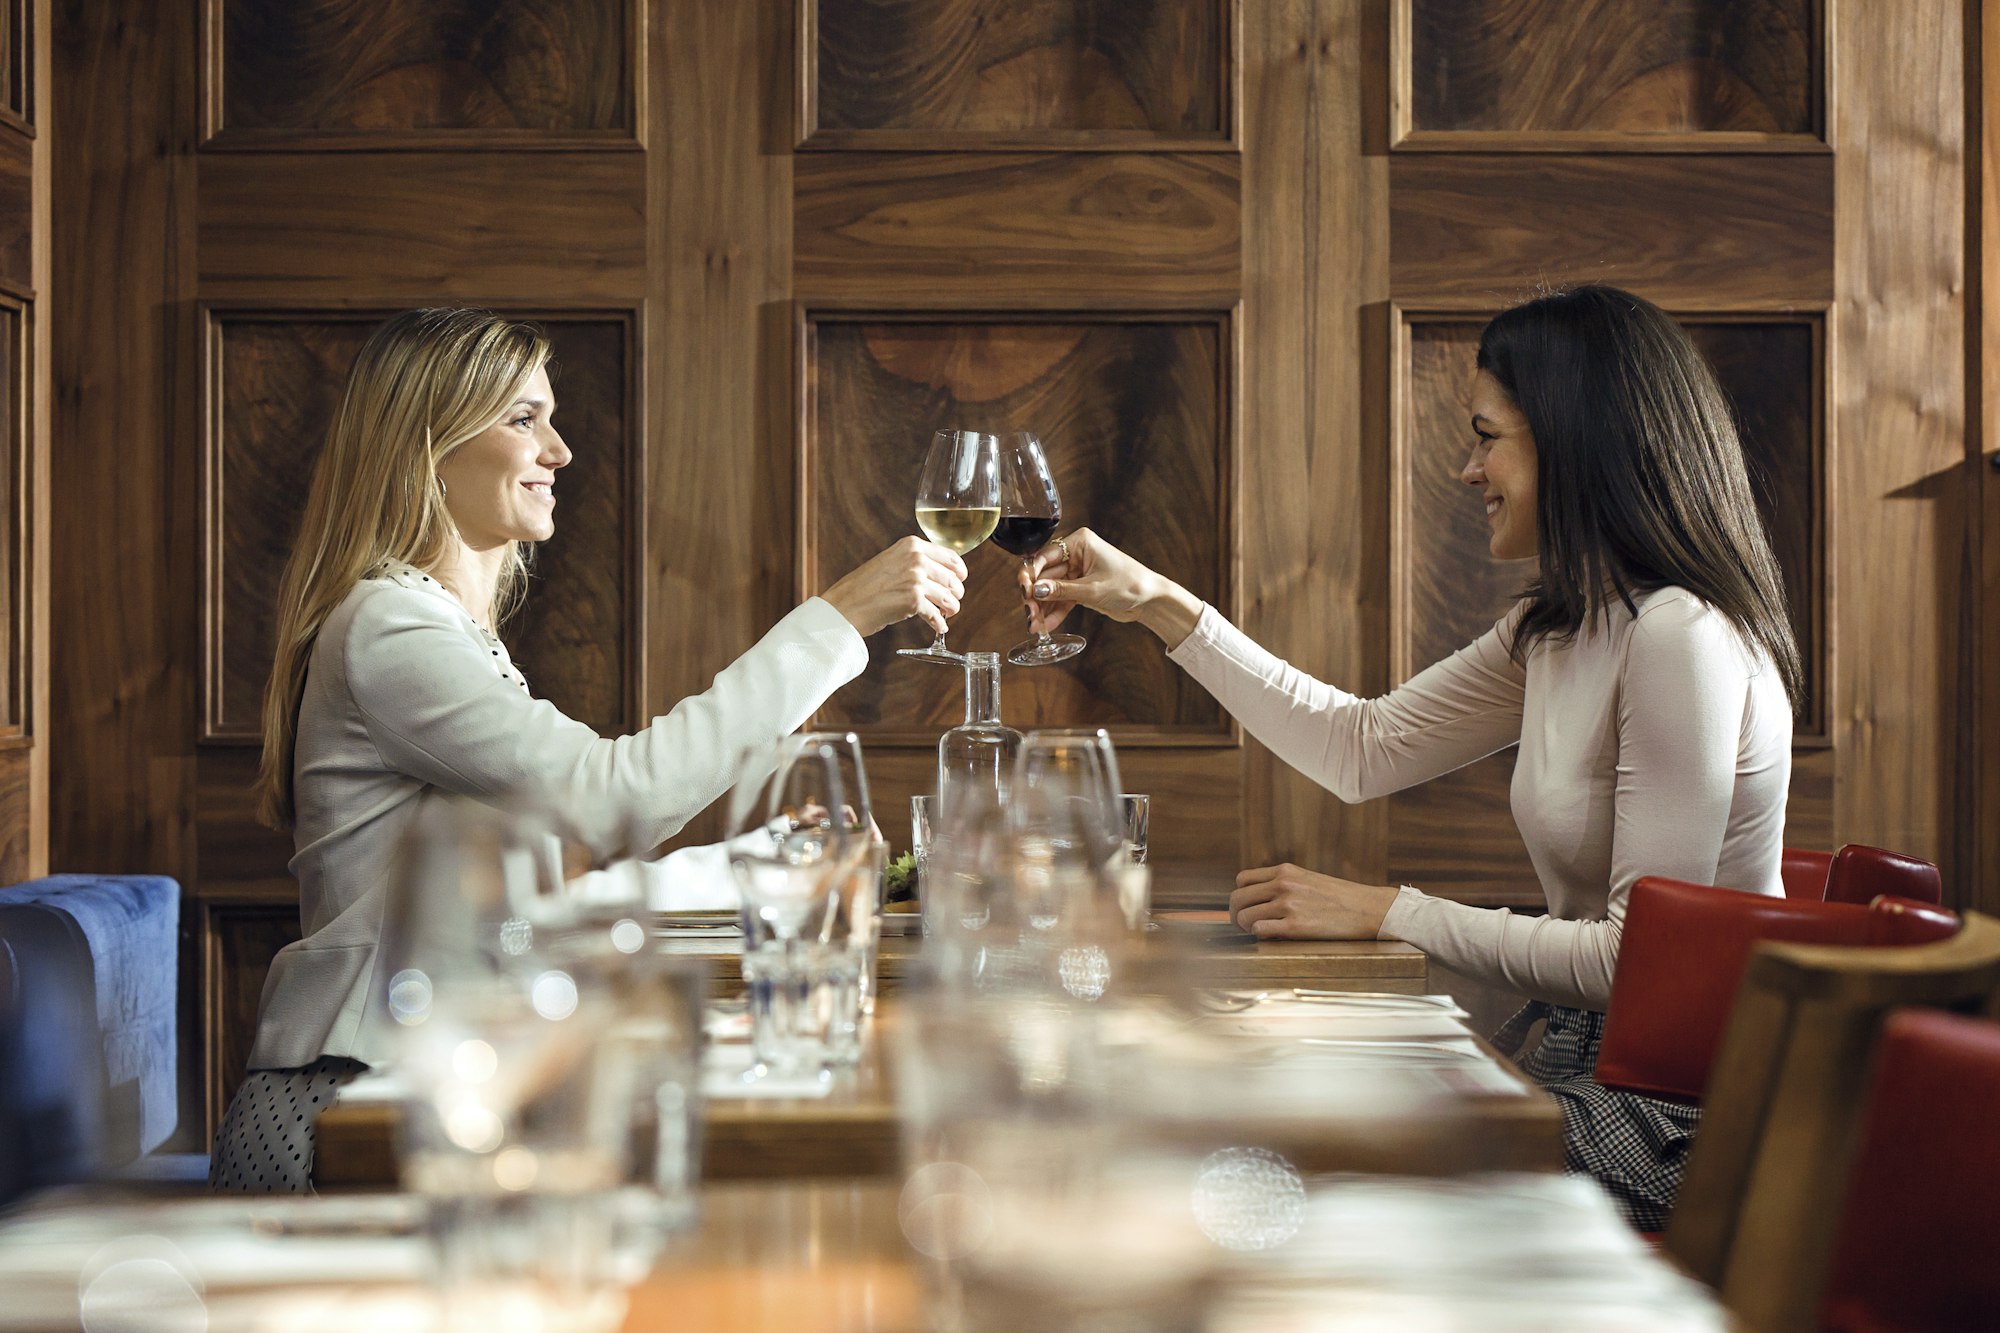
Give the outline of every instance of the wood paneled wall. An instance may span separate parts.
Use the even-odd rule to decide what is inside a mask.
[[[530,608],[511,631],[535,688],[606,731],[633,727],[705,683],[794,603],[911,526],[910,487],[929,431],[947,425],[1036,428],[1053,450],[1069,523],[1091,523],[1191,585],[1278,653],[1353,691],[1379,692],[1492,622],[1523,575],[1490,562],[1461,465],[1470,348],[1483,318],[1549,280],[1626,284],[1677,314],[1715,360],[1753,453],[1813,678],[1794,757],[1793,842],[1875,841],[1937,857],[1969,902],[1971,741],[1953,719],[1974,694],[1971,501],[1965,487],[1964,28],[1954,0],[1750,0],[1724,7],[1692,0],[939,0],[510,0],[506,4],[260,0],[70,0],[54,14],[64,247],[55,273],[58,512],[53,858],[60,867],[166,870],[189,884],[187,1031],[207,1062],[187,1120],[212,1117],[239,1071],[264,959],[288,936],[287,840],[253,825],[246,795],[273,585],[331,395],[372,320],[414,303],[485,303],[541,318],[556,338],[564,429],[578,456]],[[1102,721],[1120,738],[1129,785],[1154,795],[1154,862],[1215,897],[1238,867],[1282,859],[1500,905],[1539,901],[1505,806],[1504,755],[1423,790],[1350,809],[1271,758],[1134,629],[1082,615],[1091,650],[1063,668],[1007,674],[1007,714],[1019,724]],[[885,812],[928,782],[931,740],[957,709],[950,674],[891,658],[918,629],[882,635],[868,675],[830,701],[820,720],[863,731]],[[1023,634],[1008,560],[982,550],[954,644],[999,651]],[[0,265],[11,242],[0,124]]]
[[[49,12],[45,0],[8,0],[0,6],[0,884],[42,874],[48,862],[49,734],[49,511],[51,179]]]

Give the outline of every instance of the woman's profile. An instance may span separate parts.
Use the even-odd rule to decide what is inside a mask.
[[[264,989],[250,1069],[218,1133],[210,1182],[225,1189],[302,1190],[309,1177],[313,1121],[344,1083],[387,1056],[371,986],[387,887],[404,833],[434,793],[495,799],[532,791],[564,838],[598,861],[646,855],[729,787],[741,754],[791,731],[868,662],[863,637],[913,614],[938,629],[958,610],[966,568],[954,553],[912,537],[899,542],[788,614],[699,694],[682,700],[635,735],[607,739],[535,696],[498,632],[526,590],[528,551],[554,533],[568,445],[556,428],[549,341],[535,326],[474,309],[406,311],[375,330],[357,357],[319,458],[277,605],[275,659],[264,699],[260,813],[293,834],[304,938],[277,954]],[[664,860],[653,869],[665,905],[698,905],[713,888]]]
[[[1570,1168],[1597,1176],[1644,1230],[1660,1229],[1678,1182],[1699,1110],[1608,1091],[1591,1081],[1631,883],[1649,873],[1777,896],[1794,710],[1803,680],[1777,566],[1755,504],[1736,428],[1711,370],[1672,318],[1643,299],[1607,286],[1584,286],[1541,296],[1494,317],[1480,337],[1469,424],[1473,437],[1461,480],[1478,491],[1493,557],[1538,562],[1518,602],[1479,639],[1378,699],[1359,699],[1271,655],[1186,591],[1085,530],[1025,576],[1034,627],[1052,626],[1078,603],[1153,628],[1178,662],[1281,758],[1349,802],[1374,799],[1518,745],[1510,806],[1549,903],[1545,917],[1469,906],[1405,885],[1362,885],[1289,864],[1245,869],[1229,902],[1235,921],[1262,938],[1402,938],[1453,970],[1527,995],[1547,1034],[1523,1064],[1563,1101]]]

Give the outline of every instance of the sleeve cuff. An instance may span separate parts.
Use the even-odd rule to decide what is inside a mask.
[[[1413,887],[1405,885],[1400,887],[1396,897],[1377,932],[1377,939],[1396,940],[1416,944],[1411,934],[1420,930],[1418,922],[1428,897]]]
[[[824,653],[831,668],[840,673],[843,683],[860,675],[868,666],[868,651],[865,641],[846,618],[825,599],[815,596],[794,609],[780,624],[798,633],[816,649]]]
[[[1228,621],[1210,604],[1204,603],[1194,630],[1178,645],[1170,649],[1167,654],[1169,659],[1186,669],[1194,661],[1212,651],[1222,632],[1228,628]]]

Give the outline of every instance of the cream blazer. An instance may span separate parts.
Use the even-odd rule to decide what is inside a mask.
[[[636,735],[609,740],[532,695],[501,641],[481,628],[450,592],[416,569],[395,565],[359,583],[324,624],[312,653],[300,713],[295,753],[295,854],[288,866],[299,883],[303,938],[277,954],[265,984],[250,1069],[294,1068],[331,1054],[379,1065],[389,1054],[384,1015],[374,1003],[375,963],[394,857],[422,802],[437,792],[490,798],[527,790],[545,793],[562,833],[607,860],[634,842],[655,847],[729,788],[742,752],[797,729],[832,692],[860,674],[868,661],[864,642],[847,620],[822,598],[804,602],[718,675],[707,692],[683,700]],[[717,849],[700,848],[656,862],[649,889],[663,906],[698,906],[734,900]]]

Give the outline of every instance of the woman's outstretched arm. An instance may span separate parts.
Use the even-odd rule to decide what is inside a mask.
[[[1182,588],[1084,529],[1069,535],[1061,552],[1040,557],[1029,585],[1033,627],[1057,625],[1073,605],[1091,606],[1116,620],[1145,623],[1169,645],[1170,655],[1254,735],[1290,765],[1351,803],[1371,799],[1445,773],[1519,741],[1525,670],[1509,656],[1512,614],[1470,645],[1381,697],[1363,700],[1278,659]]]

